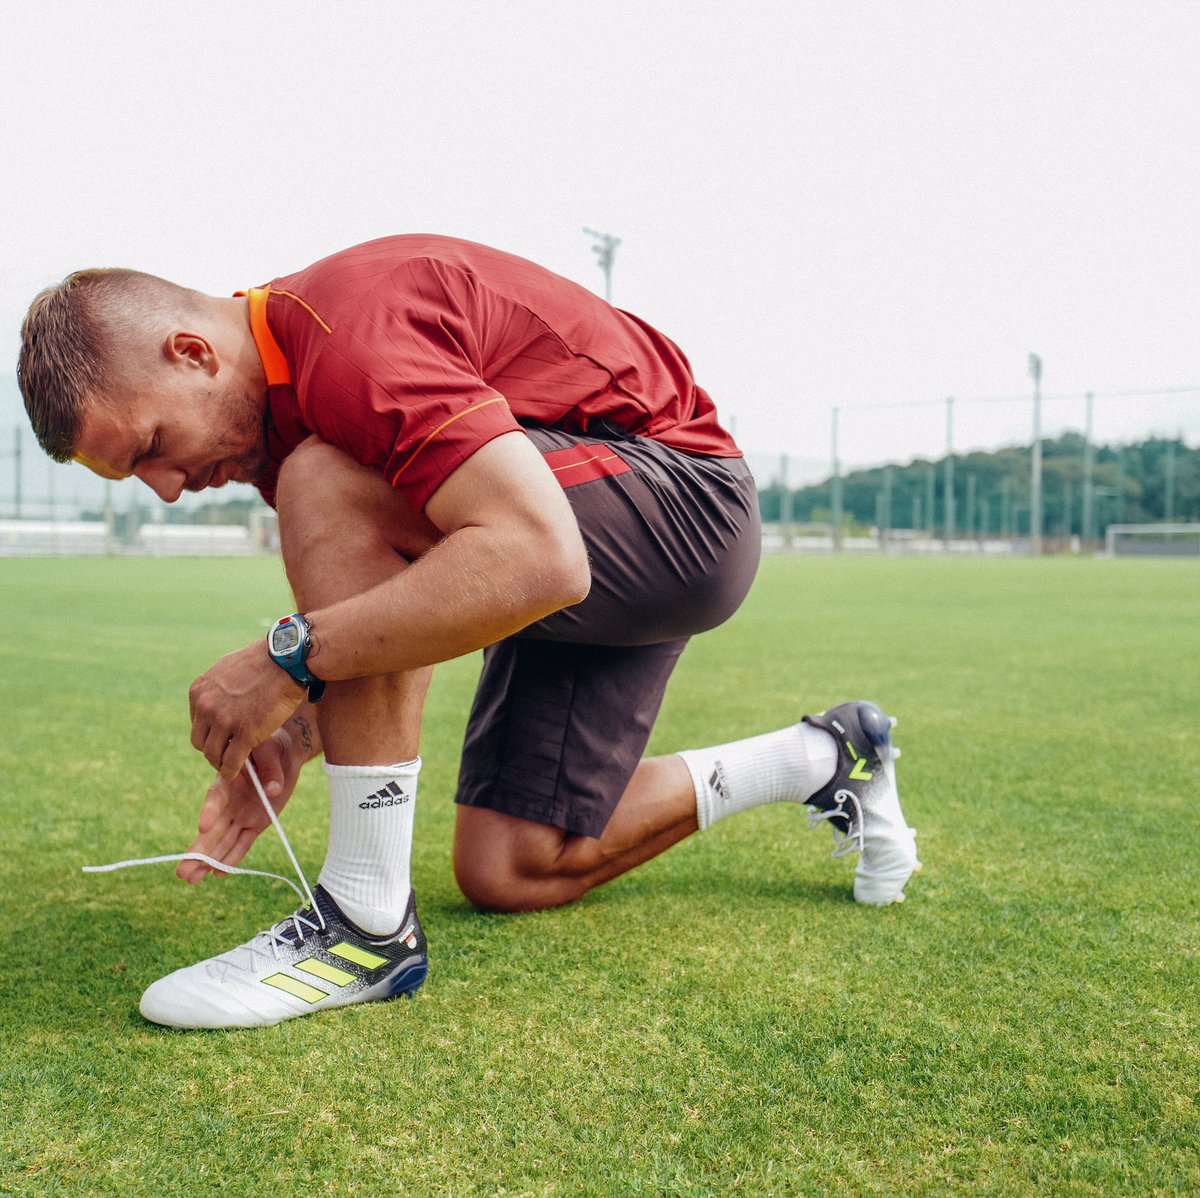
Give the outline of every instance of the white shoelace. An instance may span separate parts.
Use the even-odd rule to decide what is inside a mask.
[[[299,864],[281,823],[266,795],[252,761],[247,757],[245,768],[271,822],[280,837],[291,863],[302,885],[303,890],[287,877],[273,873],[229,865],[200,852],[189,852],[128,860],[102,865],[82,867],[84,873],[100,873],[147,865],[190,860],[199,860],[224,873],[265,877],[284,882],[294,890],[302,901],[306,901],[320,922],[320,930],[324,930],[325,922],[305,875]],[[272,937],[272,947],[279,934],[272,929],[259,934]],[[295,921],[303,918],[297,913],[288,919]],[[303,939],[303,933],[297,923],[297,930]],[[302,921],[312,927],[307,919]]]
[[[839,817],[846,819],[849,826],[848,831],[843,833],[835,824],[832,828],[835,846],[831,856],[837,859],[863,850],[863,814],[858,798],[850,790],[840,789],[835,794],[835,806],[826,811],[812,806],[808,807],[808,828],[813,829],[823,822]]]

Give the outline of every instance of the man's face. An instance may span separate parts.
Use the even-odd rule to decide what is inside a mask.
[[[228,481],[255,482],[268,464],[263,403],[247,393],[223,391],[214,380],[197,371],[191,376],[183,372],[165,372],[157,380],[131,387],[112,402],[93,402],[85,412],[75,448],[77,459],[103,477],[122,478],[135,475],[167,503],[176,501],[182,492],[222,486]]]

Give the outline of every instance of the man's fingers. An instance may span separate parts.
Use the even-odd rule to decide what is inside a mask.
[[[249,844],[238,853],[237,846],[245,830],[240,825],[215,819],[211,827],[197,836],[187,851],[195,853],[202,853],[220,862],[230,865],[237,864],[244,856]],[[183,861],[176,869],[177,876],[189,883],[199,882],[210,873],[219,873],[203,861]]]
[[[180,862],[176,870],[176,876],[189,884],[195,884],[202,880],[209,871],[209,867],[203,862],[189,860]],[[188,851],[198,851],[193,848]]]
[[[228,761],[234,760],[229,755],[233,742],[227,729],[219,726],[198,723],[193,726],[192,745],[203,754],[208,763],[227,781],[231,781],[236,777],[249,750],[244,741],[240,759],[238,759],[236,768],[227,768]]]
[[[269,797],[276,798],[282,793],[285,781],[285,773],[282,758],[275,740],[268,740],[256,750],[253,758],[260,781]]]
[[[211,849],[207,850],[208,854],[218,861],[230,865],[236,864],[236,860],[231,859],[230,854],[242,831],[240,827],[232,824],[222,829],[222,834],[220,839]]]
[[[229,851],[227,857],[223,858],[228,864],[235,865],[243,860],[258,837],[258,830],[251,828],[245,828],[241,832],[234,844]]]
[[[193,715],[192,722],[191,739],[190,743],[194,749],[203,752],[206,741],[210,733],[210,727],[207,721],[200,721]]]
[[[202,835],[212,830],[221,816],[227,814],[230,806],[230,794],[225,784],[221,782],[213,785],[209,790],[205,798],[198,820],[198,830]]]
[[[229,740],[225,746],[219,760],[215,763],[222,778],[229,782],[233,782],[239,775],[253,747],[253,742],[244,737],[236,737]]]

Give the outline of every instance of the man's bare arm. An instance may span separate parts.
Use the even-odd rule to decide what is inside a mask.
[[[523,434],[512,432],[483,446],[444,483],[427,505],[426,513],[446,537],[406,571],[360,595],[308,613],[316,643],[308,664],[316,675],[330,681],[405,670],[447,660],[491,644],[586,596],[590,580],[585,549],[569,502],[536,448]]]
[[[586,596],[590,580],[586,552],[572,509],[537,449],[523,434],[514,432],[489,441],[449,477],[430,500],[425,514],[445,537],[412,565],[366,592],[307,613],[315,640],[308,664],[318,678],[333,681],[406,671],[444,661],[489,645]],[[305,696],[304,689],[271,661],[261,640],[223,658],[191,685],[192,743],[227,780],[235,779],[249,751],[290,720]]]

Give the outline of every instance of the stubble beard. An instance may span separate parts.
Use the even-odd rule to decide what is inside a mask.
[[[232,480],[253,484],[263,477],[269,463],[269,453],[267,445],[267,404],[257,402],[250,393],[244,392],[239,400],[230,402],[227,409],[228,421],[226,427],[230,430],[228,443],[231,453],[226,459],[233,462],[235,468],[231,476]]]

